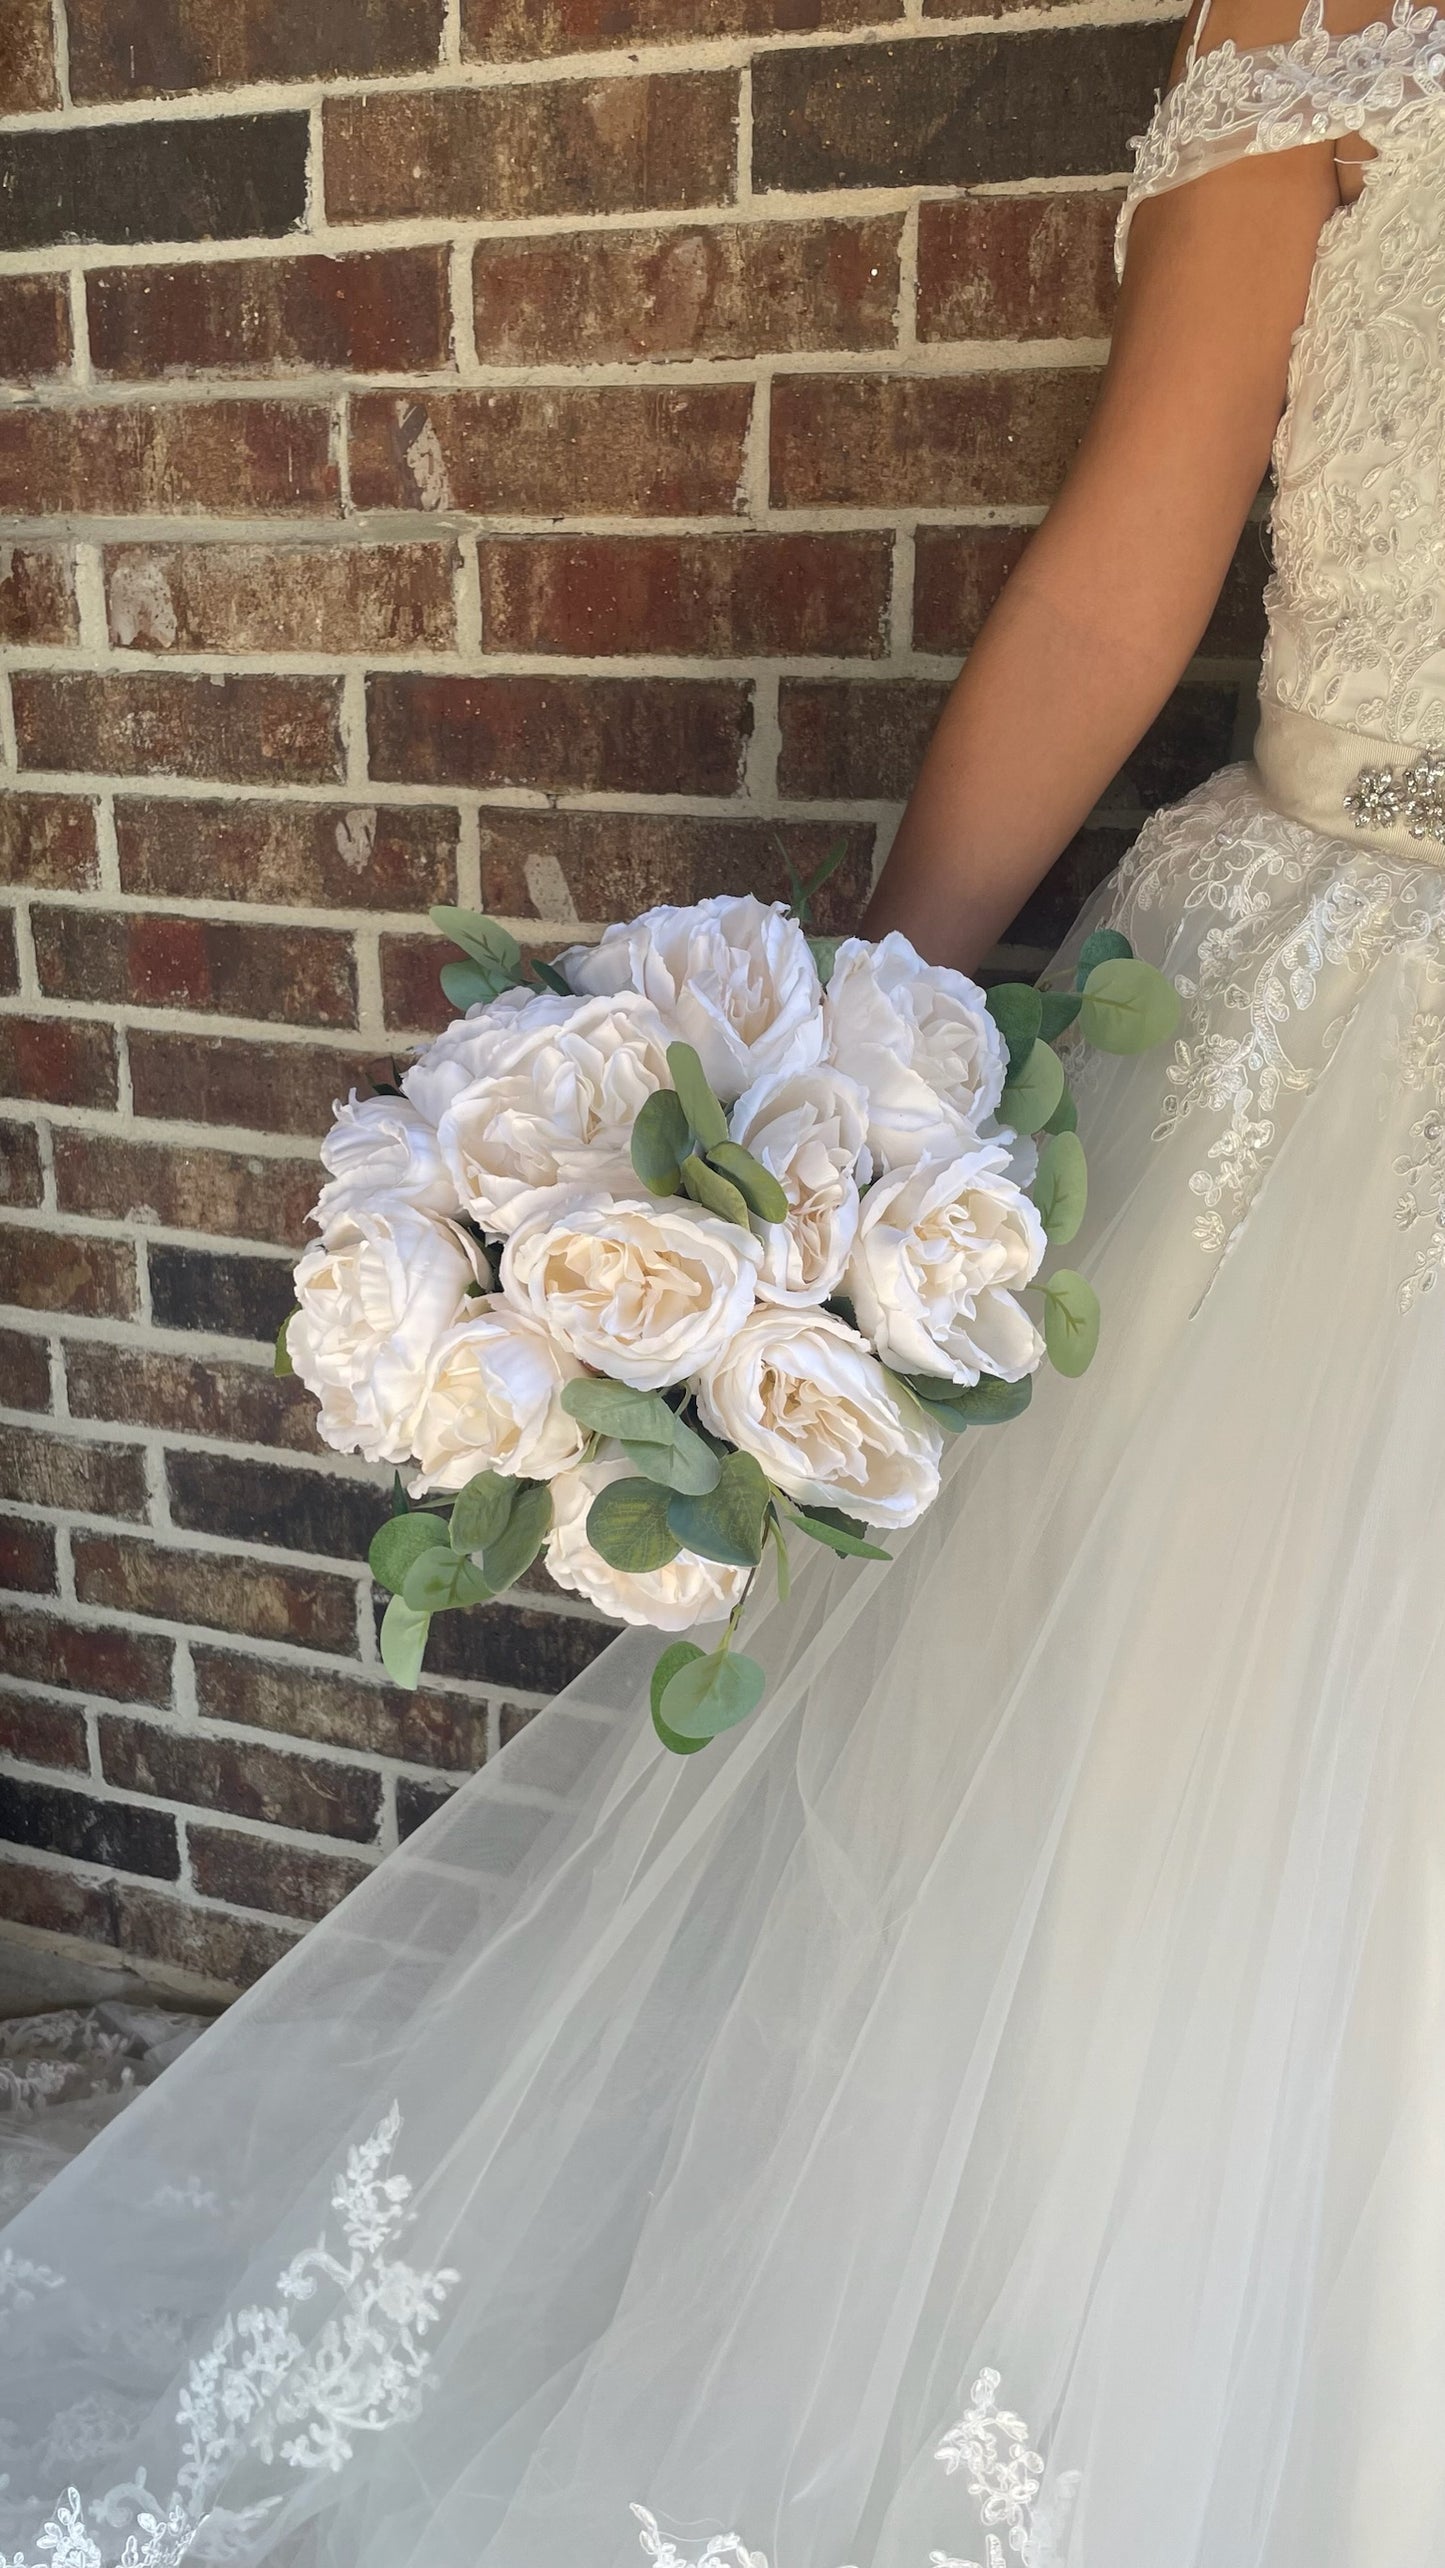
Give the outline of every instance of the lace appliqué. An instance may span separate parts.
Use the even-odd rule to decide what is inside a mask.
[[[1053,2503],[1044,2511],[1037,2504],[1047,2464],[1035,2450],[1029,2428],[1019,2417],[996,2406],[1002,2376],[987,2368],[973,2385],[969,2410],[944,2436],[933,2456],[951,2477],[964,2470],[986,2535],[986,2561],[975,2563],[936,2549],[929,2553],[929,2568],[1008,2568],[1006,2551],[1028,2568],[1058,2568],[1063,2533],[1080,2481],[1077,2471],[1060,2476]],[[749,2548],[735,2531],[712,2536],[700,2550],[684,2552],[662,2534],[655,2515],[636,2503],[630,2509],[641,2526],[641,2548],[655,2568],[770,2568],[765,2554]]]
[[[1408,1313],[1421,1296],[1434,1290],[1445,1267],[1445,1015],[1419,1006],[1398,1048],[1397,1069],[1405,1089],[1426,1096],[1425,1110],[1410,1125],[1409,1147],[1394,1160],[1394,1173],[1406,1181],[1396,1208],[1397,1223],[1406,1232],[1428,1223],[1430,1231],[1397,1295],[1401,1309]]]
[[[178,2568],[187,2558],[225,2559],[283,2503],[277,2494],[239,2514],[216,2506],[215,2499],[231,2468],[246,2458],[303,2471],[338,2471],[354,2454],[354,2439],[416,2416],[431,2358],[420,2340],[437,2319],[455,2273],[419,2270],[390,2252],[411,2218],[409,2179],[389,2171],[401,2117],[395,2104],[374,2133],[351,2150],[330,2198],[342,2232],[339,2251],[323,2238],[294,2258],[277,2279],[277,2301],[228,2316],[206,2353],[191,2365],[177,2411],[184,2457],[172,2495],[161,2499],[147,2486],[144,2472],[86,2504],[71,2487],[36,2537],[36,2557],[0,2555],[0,2568]],[[325,2285],[335,2290],[336,2306],[308,2342],[297,2332],[290,2314]],[[33,2292],[40,2269],[21,2269],[13,2288]],[[123,2535],[123,2546],[104,2546],[101,2532]]]

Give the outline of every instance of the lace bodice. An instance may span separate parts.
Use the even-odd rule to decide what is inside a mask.
[[[1348,36],[1329,35],[1322,0],[1310,0],[1296,43],[1246,52],[1227,42],[1195,55],[1136,146],[1136,171],[1119,224],[1120,267],[1136,203],[1233,159],[1359,132],[1374,149],[1360,198],[1325,224],[1304,321],[1294,343],[1287,408],[1276,439],[1269,628],[1262,694],[1349,731],[1403,744],[1445,747],[1445,59],[1445,18],[1398,0],[1389,20]]]

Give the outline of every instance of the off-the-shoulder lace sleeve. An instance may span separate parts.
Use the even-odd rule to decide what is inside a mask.
[[[1115,264],[1122,275],[1131,216],[1137,203],[1234,160],[1361,131],[1372,136],[1427,101],[1445,110],[1445,24],[1436,8],[1395,0],[1390,17],[1357,32],[1332,36],[1325,23],[1325,0],[1308,0],[1298,38],[1291,44],[1243,51],[1229,39],[1207,52],[1199,47],[1208,10],[1206,1],[1183,76],[1161,99],[1149,128],[1134,143],[1135,169],[1119,219]]]

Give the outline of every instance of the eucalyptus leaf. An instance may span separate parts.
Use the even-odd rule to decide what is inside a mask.
[[[603,1376],[582,1376],[565,1383],[560,1400],[565,1412],[587,1428],[606,1437],[664,1443],[672,1441],[674,1413],[659,1393],[639,1390]]]
[[[300,1314],[293,1311],[283,1321],[276,1335],[273,1362],[273,1373],[278,1378],[289,1378],[295,1373],[288,1346],[288,1333],[291,1321]]]
[[[367,1557],[372,1576],[393,1594],[399,1594],[414,1563],[425,1553],[433,1549],[450,1552],[448,1521],[439,1515],[425,1510],[388,1518],[373,1537]]]
[[[1040,1129],[1044,1133],[1051,1136],[1060,1133],[1068,1133],[1076,1131],[1079,1121],[1077,1104],[1066,1080],[1062,1096],[1054,1113]]]
[[[747,1230],[749,1226],[749,1208],[744,1196],[734,1184],[710,1165],[707,1160],[694,1153],[683,1161],[680,1173],[684,1189],[690,1198],[707,1212]]]
[[[566,997],[574,996],[564,976],[554,965],[542,958],[531,957],[527,966],[528,972],[549,992]]]
[[[994,1376],[985,1375],[974,1385],[958,1387],[953,1401],[968,1425],[989,1426],[1007,1423],[1024,1413],[1030,1405],[1033,1393],[1033,1379],[1027,1375],[1017,1382],[1006,1382]]]
[[[1100,1307],[1095,1291],[1085,1278],[1072,1270],[1058,1270],[1044,1285],[1045,1304],[1044,1335],[1049,1358],[1057,1372],[1074,1379],[1087,1370],[1097,1348],[1100,1326]]]
[[[520,1483],[510,1478],[485,1470],[468,1481],[455,1500],[451,1517],[450,1540],[454,1551],[470,1554],[480,1552],[499,1537],[508,1520]]]
[[[671,1729],[661,1716],[661,1701],[667,1685],[682,1668],[703,1658],[706,1654],[694,1643],[679,1640],[663,1652],[655,1664],[651,1677],[650,1700],[654,1727],[664,1746],[675,1754],[688,1755],[695,1753],[708,1743],[705,1737],[685,1738]]]
[[[791,1565],[786,1542],[778,1516],[774,1511],[769,1520],[767,1531],[776,1551],[777,1586],[779,1602],[786,1604],[789,1600],[792,1582]]]
[[[954,1393],[956,1387],[943,1377],[915,1377],[908,1379],[890,1373],[890,1378],[911,1402],[946,1434],[962,1433],[969,1422],[959,1408]],[[932,1385],[927,1389],[921,1387],[925,1379]]]
[[[1081,993],[1092,971],[1102,962],[1132,959],[1133,949],[1129,939],[1118,929],[1100,929],[1091,934],[1085,941],[1080,951],[1076,972],[1075,989]]]
[[[723,1649],[709,1657],[694,1659],[676,1670],[662,1691],[658,1713],[672,1733],[685,1740],[703,1742],[744,1721],[762,1699],[766,1683],[763,1669],[752,1659]]]
[[[689,1126],[678,1095],[674,1090],[658,1090],[645,1100],[634,1121],[630,1149],[632,1167],[648,1192],[659,1197],[676,1194],[681,1182],[681,1162],[689,1154],[691,1139]]]
[[[421,1553],[408,1570],[402,1592],[405,1603],[417,1612],[432,1613],[486,1602],[491,1592],[486,1576],[470,1559],[451,1550],[434,1547]]]
[[[481,1567],[488,1590],[495,1596],[514,1584],[530,1567],[542,1549],[553,1520],[553,1500],[550,1488],[543,1482],[522,1482],[514,1484],[517,1493],[501,1532],[484,1548]]]
[[[608,1565],[623,1572],[642,1574],[667,1566],[683,1546],[668,1524],[670,1493],[655,1483],[640,1477],[615,1480],[600,1490],[589,1508],[586,1528],[588,1541]]]
[[[736,1450],[723,1458],[715,1488],[702,1496],[674,1495],[667,1508],[667,1521],[680,1545],[709,1559],[733,1566],[754,1566],[761,1559],[772,1495],[767,1479],[754,1457]]]
[[[667,1057],[675,1088],[699,1150],[705,1152],[728,1139],[728,1126],[725,1112],[711,1088],[696,1050],[686,1042],[676,1041],[668,1046]]]
[[[1016,1077],[1023,1067],[1042,1029],[1043,1001],[1041,993],[1032,985],[1016,982],[996,985],[985,994],[987,1008],[1004,1039],[1008,1050],[1010,1079]]]
[[[881,1547],[829,1521],[827,1513],[810,1512],[796,1508],[789,1517],[789,1524],[841,1556],[887,1561],[893,1556]]]
[[[399,1470],[394,1470],[390,1502],[390,1511],[393,1516],[404,1516],[411,1511],[409,1498]]]
[[[708,1164],[738,1189],[751,1213],[772,1224],[785,1221],[790,1210],[787,1196],[777,1178],[747,1150],[732,1141],[714,1146],[708,1153]]]
[[[809,936],[806,940],[813,957],[821,985],[826,989],[832,977],[841,938]]]
[[[380,1627],[380,1649],[383,1665],[394,1681],[407,1690],[413,1690],[419,1681],[431,1616],[410,1607],[400,1595],[394,1595],[386,1608]]]
[[[439,974],[440,985],[449,1003],[463,1015],[473,1006],[489,1004],[513,984],[496,973],[469,961],[450,961],[443,965]]]
[[[1179,994],[1171,981],[1153,966],[1137,959],[1120,959],[1096,964],[1084,987],[1080,1020],[1081,1032],[1090,1043],[1111,1054],[1136,1055],[1172,1038],[1180,1018]]]
[[[621,1450],[633,1468],[643,1476],[670,1491],[701,1497],[716,1487],[721,1467],[719,1459],[706,1442],[678,1421],[672,1439],[666,1443],[647,1440],[622,1439]]]
[[[429,914],[432,925],[480,966],[502,970],[513,983],[520,976],[521,950],[515,938],[494,920],[484,914],[461,908],[440,905],[431,907]]]
[[[1041,1039],[1033,1044],[1020,1071],[1006,1083],[998,1109],[999,1120],[1023,1135],[1039,1131],[1056,1110],[1065,1090],[1065,1074],[1059,1056]]]
[[[1079,1014],[1081,1003],[1079,993],[1048,990],[1040,991],[1042,1018],[1040,1031],[1046,1041],[1053,1042],[1074,1023]]]
[[[1052,1137],[1043,1149],[1032,1195],[1049,1240],[1059,1246],[1075,1238],[1082,1224],[1087,1206],[1087,1165],[1084,1150],[1075,1132],[1063,1132]]]

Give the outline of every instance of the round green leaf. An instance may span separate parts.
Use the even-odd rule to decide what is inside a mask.
[[[881,1560],[891,1559],[891,1554],[834,1520],[834,1511],[809,1511],[794,1507],[788,1522],[813,1539],[841,1556]]]
[[[1063,1132],[1051,1138],[1042,1152],[1037,1177],[1032,1191],[1034,1201],[1050,1241],[1057,1245],[1073,1240],[1083,1223],[1087,1202],[1087,1165],[1084,1151],[1076,1132]]]
[[[946,1434],[960,1434],[969,1422],[959,1408],[954,1394],[957,1387],[945,1377],[904,1377],[890,1373],[889,1377],[899,1391]]]
[[[513,984],[493,971],[468,960],[448,962],[442,966],[439,977],[441,987],[450,1004],[464,1015],[472,1006],[489,1004]]]
[[[692,1154],[683,1161],[681,1171],[682,1184],[690,1198],[708,1212],[746,1229],[749,1225],[749,1206],[738,1188],[700,1156]]]
[[[466,1557],[447,1549],[433,1548],[419,1555],[408,1571],[402,1592],[406,1604],[418,1612],[434,1613],[486,1602],[491,1592],[483,1572]]]
[[[1050,1135],[1076,1131],[1078,1124],[1078,1111],[1076,1102],[1066,1080],[1060,1102],[1054,1113],[1039,1130]]]
[[[755,1458],[735,1450],[721,1460],[717,1484],[705,1495],[674,1494],[667,1508],[667,1522],[681,1546],[712,1560],[735,1566],[753,1566],[761,1559],[772,1495],[769,1484]]]
[[[394,1594],[401,1593],[413,1564],[428,1550],[449,1550],[448,1521],[433,1512],[421,1511],[389,1518],[376,1532],[369,1548],[368,1560],[373,1578]]]
[[[728,1139],[728,1127],[725,1113],[708,1082],[696,1050],[686,1042],[676,1041],[668,1046],[667,1057],[675,1088],[698,1148],[705,1152]]]
[[[383,1665],[394,1681],[408,1690],[414,1689],[419,1680],[429,1627],[430,1615],[415,1610],[399,1595],[394,1595],[385,1610],[380,1629],[380,1648]]]
[[[647,1440],[622,1439],[622,1452],[635,1470],[644,1477],[668,1489],[691,1496],[703,1496],[717,1486],[721,1465],[711,1446],[680,1421],[675,1421],[673,1440],[665,1444]]]
[[[659,1711],[669,1730],[684,1740],[706,1741],[746,1719],[762,1699],[766,1683],[764,1672],[755,1660],[723,1650],[710,1657],[700,1657],[677,1669],[661,1692]]]
[[[1044,1288],[1045,1300],[1044,1335],[1050,1361],[1058,1372],[1073,1379],[1086,1371],[1097,1349],[1100,1326],[1100,1308],[1096,1292],[1083,1276],[1071,1270],[1060,1270],[1049,1278]]]
[[[582,1376],[565,1383],[560,1397],[565,1412],[594,1433],[615,1438],[661,1443],[671,1442],[675,1415],[660,1394],[638,1390],[605,1376]]]
[[[1176,987],[1153,966],[1135,959],[1105,961],[1094,968],[1085,986],[1080,1019],[1081,1030],[1087,1040],[1108,1053],[1135,1055],[1169,1040],[1177,1029],[1181,1005]]]
[[[518,975],[521,961],[520,948],[515,938],[487,915],[456,907],[438,905],[431,908],[429,914],[432,924],[476,963],[505,972],[513,982]]]
[[[655,1729],[664,1746],[675,1754],[688,1755],[695,1753],[708,1743],[705,1737],[685,1738],[671,1729],[661,1716],[661,1700],[667,1685],[680,1669],[704,1657],[705,1653],[694,1643],[679,1640],[661,1654],[652,1671],[650,1699],[652,1716]]]
[[[1078,1016],[1081,1004],[1080,996],[1076,992],[1042,991],[1040,995],[1042,1011],[1041,1033],[1046,1041],[1053,1042],[1074,1023]]]
[[[294,1368],[288,1348],[288,1333],[291,1321],[300,1314],[293,1311],[283,1321],[276,1335],[273,1364],[273,1373],[278,1379],[293,1376]]]
[[[958,1387],[953,1403],[960,1411],[966,1424],[984,1426],[1008,1423],[1025,1412],[1030,1404],[1033,1391],[1033,1378],[1027,1375],[1020,1381],[1010,1383],[986,1374],[975,1385]]]
[[[1041,993],[1032,985],[1016,982],[998,984],[986,993],[986,1004],[1007,1045],[1011,1079],[1019,1073],[1042,1029],[1043,1001]]]
[[[680,1183],[680,1165],[690,1148],[690,1134],[686,1116],[675,1090],[658,1090],[645,1100],[634,1122],[630,1148],[632,1167],[648,1192],[661,1197],[676,1193]]]
[[[604,1561],[619,1571],[640,1575],[664,1567],[675,1558],[682,1545],[668,1524],[669,1491],[641,1477],[622,1479],[607,1484],[592,1501],[587,1520],[587,1538]]]
[[[1119,929],[1098,929],[1086,939],[1080,951],[1076,973],[1075,991],[1082,992],[1092,971],[1102,962],[1132,959],[1133,950],[1130,940]]]
[[[517,1494],[501,1532],[484,1548],[481,1566],[487,1588],[494,1596],[514,1584],[534,1562],[551,1528],[553,1517],[552,1492],[545,1482],[513,1483]]]
[[[507,1523],[519,1486],[516,1480],[486,1470],[474,1476],[457,1495],[452,1512],[450,1538],[453,1549],[460,1553],[477,1553],[496,1540]]]
[[[749,1210],[759,1218],[771,1222],[786,1221],[789,1210],[788,1198],[775,1176],[747,1150],[732,1142],[718,1145],[708,1153],[709,1164],[733,1184],[744,1198]]]
[[[1032,1046],[1019,1073],[1006,1084],[998,1109],[999,1120],[1021,1134],[1037,1133],[1055,1111],[1064,1092],[1065,1080],[1062,1062],[1048,1044],[1038,1039]]]

